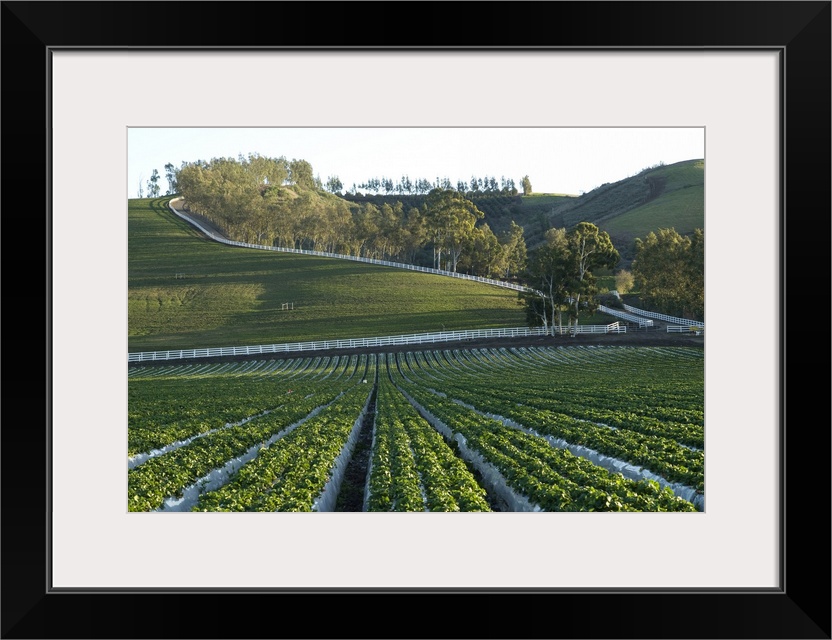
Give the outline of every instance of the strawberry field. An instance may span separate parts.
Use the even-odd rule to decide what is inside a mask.
[[[452,512],[525,511],[700,511],[704,509],[704,352],[694,346],[549,347],[454,349],[197,364],[136,365],[129,369],[127,503],[129,511],[281,511]],[[348,491],[359,497],[348,504],[343,500]]]

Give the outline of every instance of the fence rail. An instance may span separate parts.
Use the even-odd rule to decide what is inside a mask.
[[[265,245],[260,245],[230,240],[214,233],[186,214],[173,207],[172,200],[167,203],[171,212],[198,229],[212,240],[228,245],[246,248],[299,254],[356,261],[365,263],[398,268],[466,280],[474,281],[517,291],[535,291],[523,285],[476,276],[443,270],[402,263],[350,255]]]
[[[638,324],[640,328],[649,326],[653,326],[653,321],[649,319],[635,315],[623,312],[619,310],[607,307],[603,305],[599,305],[598,310],[609,315],[620,318],[627,321],[633,322]]]
[[[479,338],[538,336],[553,335],[568,335],[576,333],[626,333],[626,327],[621,327],[617,321],[608,325],[580,325],[576,327],[532,328],[524,327],[452,331],[391,336],[303,342],[248,346],[189,349],[128,353],[128,362],[164,361],[169,360],[245,355],[253,355],[337,349],[434,343],[468,340]]]
[[[625,304],[623,306],[625,310],[638,315],[656,319],[677,325],[690,326],[700,326],[703,324],[701,321],[679,318],[659,313],[642,310]]]
[[[691,334],[700,335],[704,332],[704,325],[689,325],[681,326],[667,325],[667,333],[687,333]]]

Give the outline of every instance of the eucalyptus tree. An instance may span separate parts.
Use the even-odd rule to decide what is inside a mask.
[[[492,231],[487,223],[474,227],[465,244],[465,254],[460,260],[460,268],[468,269],[471,274],[490,278],[499,277],[505,269],[504,265],[506,256],[504,250],[497,237]]]
[[[343,189],[343,184],[338,176],[329,176],[326,182],[326,188],[330,193],[337,194],[341,193]]]
[[[579,222],[567,235],[570,251],[573,257],[575,272],[570,287],[570,319],[574,321],[576,328],[578,323],[578,316],[583,303],[592,312],[594,305],[594,296],[597,292],[596,279],[592,270],[603,269],[613,269],[618,263],[621,257],[612,242],[608,233],[599,229],[596,225],[588,222]]]
[[[503,271],[500,276],[507,278],[520,273],[525,269],[526,263],[528,256],[523,227],[519,225],[512,219],[509,229],[501,234],[500,242],[503,247],[505,258],[503,262]]]
[[[695,319],[704,321],[705,303],[705,242],[703,229],[697,227],[690,237],[691,243],[686,266],[688,280],[686,301],[688,313]]]
[[[376,237],[378,233],[378,228],[377,223],[379,216],[378,208],[372,202],[367,202],[353,210],[353,226],[355,241],[359,256],[364,257],[374,257]]]
[[[446,254],[445,265],[447,269],[456,273],[459,260],[478,220],[483,218],[484,214],[473,203],[454,190],[433,189],[429,193],[425,202],[428,227],[434,245],[435,267],[442,268],[442,256]]]
[[[592,311],[595,305],[594,296],[597,292],[596,281],[593,271],[602,268],[613,268],[618,262],[620,257],[608,235],[592,223],[582,222],[569,231],[564,228],[549,229],[544,236],[544,242],[530,257],[523,278],[532,291],[524,292],[519,295],[525,304],[529,323],[539,321],[546,327],[563,327],[563,312],[568,311],[568,325],[573,323],[576,328],[581,309]]]
[[[152,174],[147,183],[147,191],[148,197],[158,197],[160,194],[160,188],[159,184],[160,177],[159,173],[157,169],[153,169]]]
[[[273,189],[282,187],[285,183],[289,176],[289,165],[285,157],[273,158],[266,157],[255,154],[251,154],[245,159],[241,160],[241,164],[252,182],[257,185],[261,192],[269,188]]]
[[[403,221],[402,205],[399,201],[396,208],[385,202],[376,211],[376,218],[375,222],[378,231],[376,235],[375,245],[381,258],[385,259],[397,254],[401,249],[401,238],[399,234],[399,230]]]
[[[306,189],[315,189],[315,182],[314,173],[311,164],[304,160],[293,159],[289,164],[289,178],[294,185]]]
[[[406,214],[404,224],[401,229],[402,247],[402,252],[404,260],[415,265],[417,255],[428,241],[428,231],[426,218],[422,211],[415,207],[411,207]]]
[[[168,187],[166,195],[172,195],[178,193],[177,189],[176,170],[175,166],[171,163],[164,164],[165,173],[165,177],[168,183]]]
[[[648,305],[663,313],[700,320],[704,319],[704,235],[702,229],[696,229],[691,236],[682,236],[672,228],[663,228],[655,232],[650,232],[644,239],[636,238],[636,254],[632,266],[633,275],[642,298]]]
[[[527,320],[530,326],[542,326],[553,333],[556,327],[563,329],[563,314],[568,309],[570,284],[575,273],[574,260],[566,230],[562,228],[552,228],[545,233],[544,242],[531,253],[522,277],[529,289],[519,294],[520,299],[524,302]]]

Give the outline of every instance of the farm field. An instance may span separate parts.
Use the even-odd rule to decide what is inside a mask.
[[[314,340],[382,336],[439,331],[524,326],[525,316],[516,292],[481,283],[351,261],[224,246],[201,236],[195,229],[166,209],[166,198],[128,200],[128,348],[129,352],[271,344]]]
[[[506,347],[389,352],[193,364],[138,365],[128,368],[128,511],[296,511],[434,512],[597,511],[701,511],[704,507],[704,352],[700,347],[670,346],[664,347],[625,346]],[[344,494],[360,496],[345,506]]]

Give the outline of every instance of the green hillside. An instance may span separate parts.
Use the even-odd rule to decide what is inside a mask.
[[[637,175],[614,183],[606,184],[577,198],[565,199],[553,203],[547,216],[549,227],[570,227],[582,221],[592,222],[609,234],[624,260],[633,258],[633,240],[661,228],[674,228],[681,234],[688,234],[696,228],[704,228],[704,161],[700,159],[659,166],[643,171]],[[527,244],[533,248],[542,240],[542,234],[534,233],[534,227],[532,234],[527,234]]]
[[[658,193],[639,206],[618,215],[611,216],[600,221],[600,226],[609,233],[617,245],[628,246],[637,237],[644,237],[648,232],[663,228],[674,228],[682,235],[688,234],[697,228],[704,229],[704,162],[700,161],[681,163],[660,168],[647,174],[644,178],[655,181],[658,188]]]
[[[265,344],[322,339],[392,335],[405,333],[524,325],[524,314],[513,291],[477,283],[356,262],[225,246],[205,239],[164,207],[165,199],[136,199],[128,201],[128,348],[130,352],[169,349]],[[283,303],[294,303],[294,310],[282,310]]]
[[[681,234],[688,234],[696,228],[704,228],[704,160],[696,159],[647,169],[634,176],[612,183],[608,183],[579,196],[565,194],[495,195],[484,194],[471,197],[474,203],[485,215],[483,221],[497,234],[506,231],[512,221],[523,227],[528,248],[532,249],[539,245],[548,229],[555,227],[571,227],[582,221],[592,222],[609,233],[624,262],[630,262],[634,256],[634,240],[660,228],[674,228]],[[346,194],[345,198],[351,202],[372,202],[378,206],[384,203],[391,204],[400,201],[408,208],[422,206],[426,196],[372,195],[356,197]]]

